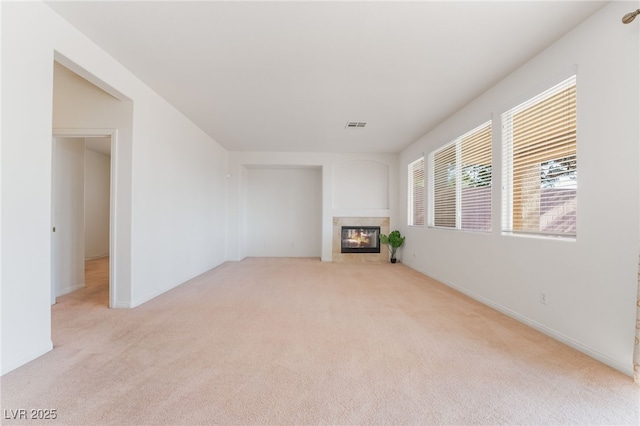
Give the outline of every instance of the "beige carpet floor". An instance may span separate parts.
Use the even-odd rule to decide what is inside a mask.
[[[52,310],[54,351],[0,378],[3,415],[14,409],[56,409],[58,418],[41,424],[114,425],[193,425],[216,424],[243,425],[405,425],[552,425],[569,424],[634,425],[640,422],[640,389],[632,379],[542,334],[472,300],[400,264],[325,264],[316,259],[252,258],[226,263],[132,310],[107,309],[108,291],[104,274],[87,288],[60,298]],[[35,422],[3,419],[3,424],[31,424]]]

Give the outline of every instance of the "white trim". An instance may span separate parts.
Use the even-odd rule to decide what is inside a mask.
[[[102,254],[97,256],[87,257],[85,257],[85,260],[94,260],[104,258],[109,256],[109,253],[104,253],[106,254]]]
[[[117,213],[117,194],[118,170],[117,166],[118,152],[118,130],[106,128],[80,129],[78,128],[53,128],[53,138],[64,137],[76,137],[80,138],[109,137],[111,142],[110,173],[110,222],[109,253],[110,257],[109,264],[109,307],[112,308],[120,307],[121,303],[116,303],[117,287]]]
[[[55,176],[57,152],[57,145],[56,138],[52,136],[51,145],[52,150],[51,153],[51,174],[50,178],[51,188],[51,199],[50,224],[49,228],[50,232],[50,260],[50,284],[49,288],[50,292],[50,305],[54,305],[56,302],[57,292],[56,269],[57,261],[54,257],[57,253],[55,249],[57,234],[56,236],[54,231],[55,219],[55,207],[54,205],[56,197],[55,180]]]
[[[105,92],[117,99],[121,101],[130,101],[130,98],[110,85],[101,80],[85,69],[80,66],[56,50],[54,50],[54,61],[67,68],[84,79],[103,90]]]
[[[117,129],[107,128],[86,128],[88,129],[80,128],[53,128],[53,137],[60,138],[75,138],[92,137],[101,138],[112,137],[117,134]]]
[[[56,297],[58,297],[71,293],[75,291],[83,288],[86,287],[84,283],[62,289],[59,289],[59,292],[56,293]]]
[[[500,116],[542,93],[550,89],[550,88],[574,75],[576,76],[576,82],[578,78],[578,65],[576,64],[570,66],[562,71],[543,80],[543,82],[532,87],[524,91],[519,95],[507,102],[496,110],[499,111],[498,115]]]
[[[419,228],[424,228],[427,221],[427,194],[426,190],[427,176],[427,167],[425,155],[421,154],[418,158],[408,164],[406,169],[407,171],[407,226]],[[423,198],[422,202],[423,212],[423,224],[415,224],[415,216],[414,218],[415,205],[414,190],[415,166],[422,161],[423,187]]]

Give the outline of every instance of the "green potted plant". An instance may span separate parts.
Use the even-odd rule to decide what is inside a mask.
[[[396,256],[396,252],[399,247],[403,245],[405,237],[401,236],[400,231],[394,229],[388,236],[383,234],[380,235],[380,243],[387,245],[391,255],[390,260],[392,264],[397,262]]]

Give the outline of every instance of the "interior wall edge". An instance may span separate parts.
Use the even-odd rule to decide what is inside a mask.
[[[44,355],[53,349],[53,342],[50,340],[34,348],[30,351],[19,358],[15,360],[11,360],[7,363],[3,358],[2,366],[2,370],[0,373],[0,375],[4,375]]]

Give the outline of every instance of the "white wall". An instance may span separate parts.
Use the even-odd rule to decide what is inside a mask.
[[[639,25],[621,25],[620,18],[638,4],[613,2],[401,153],[401,188],[406,188],[408,164],[420,156],[452,140],[494,115],[494,154],[493,231],[487,234],[402,226],[407,237],[404,249],[405,263],[537,328],[630,375],[636,311],[638,218],[640,214],[638,181],[640,90]],[[499,115],[520,97],[537,88],[577,64],[578,92],[578,235],[576,241],[568,241],[502,235],[500,231],[500,189],[501,173]],[[402,217],[406,217],[407,192],[403,190],[400,200]],[[540,292],[547,293],[548,305],[540,304]]]
[[[333,170],[333,182],[334,186],[333,207],[337,209],[359,209],[363,208],[378,209],[389,209],[389,165],[375,161],[363,160],[346,160],[335,162]]]
[[[84,257],[88,259],[103,257],[109,255],[110,186],[110,169],[111,163],[109,155],[89,149],[85,153],[85,225],[84,229],[85,245]],[[110,140],[105,140],[100,143],[110,144]]]
[[[249,203],[249,185],[252,169],[272,167],[315,167],[321,170],[322,189],[321,202],[321,260],[332,261],[333,217],[390,217],[392,230],[398,226],[397,217],[397,192],[388,189],[398,187],[398,154],[342,154],[306,153],[231,152],[229,160],[229,208],[227,225],[229,232],[229,260],[240,260],[250,255],[248,230],[252,212]],[[378,184],[372,186],[369,182],[358,185],[362,176],[366,176]],[[349,194],[353,195],[353,200],[348,201]]]
[[[85,143],[83,138],[55,138],[54,142],[53,175],[53,225],[56,232],[52,234],[54,254],[52,258],[53,264],[52,272],[54,281],[55,296],[60,296],[84,287],[84,220],[85,208],[84,178]]]
[[[123,302],[128,306],[135,306],[225,261],[226,181],[227,152],[186,118],[107,54],[41,2],[1,2],[2,46],[2,154],[1,163],[2,321],[2,370],[4,374],[52,349],[50,311],[51,255],[51,194],[53,74],[53,56],[128,105],[132,112],[130,128],[118,128],[118,211],[118,226],[121,279],[131,284]],[[74,122],[73,127],[111,127],[88,109],[87,114],[76,114],[86,123]]]
[[[316,167],[301,168],[297,167],[256,167],[247,169],[247,255],[251,257],[321,257],[322,220],[322,179],[321,170]]]
[[[136,306],[222,263],[227,259],[225,243],[226,237],[227,182],[226,176],[228,152],[183,117],[178,115],[174,108],[163,102],[142,102],[136,107],[134,115],[134,131],[136,135],[133,154],[134,162],[133,172],[134,184],[132,197],[133,201],[132,274],[132,306]]]

